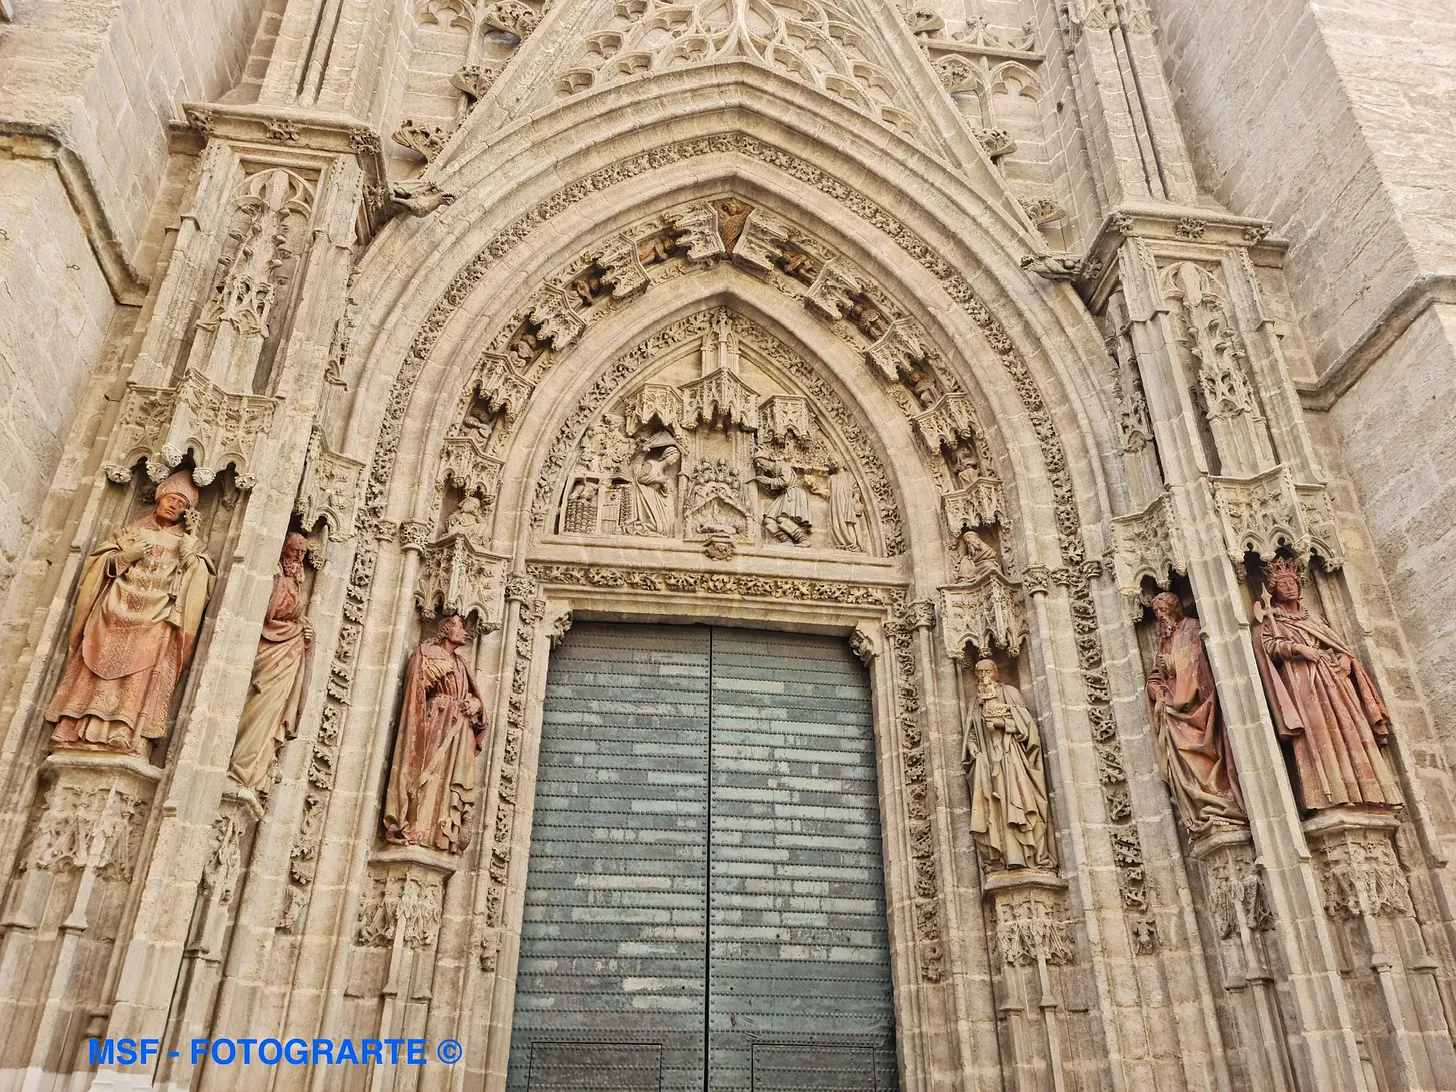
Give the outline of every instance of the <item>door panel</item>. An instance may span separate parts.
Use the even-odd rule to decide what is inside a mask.
[[[893,1088],[893,1019],[872,716],[867,674],[842,640],[715,628],[712,641],[709,935],[709,1087],[715,1090],[760,1089],[866,1090]],[[877,1079],[876,1056],[888,1053],[889,1064]]]
[[[699,627],[581,625],[551,656],[543,721],[508,1083],[511,1092],[563,1092],[586,1088],[700,1090],[703,1072],[705,981],[709,630]]]
[[[896,1088],[891,990],[871,709],[867,675],[842,640],[721,628],[578,624],[551,657],[542,732],[508,1082],[509,1092],[576,1092],[587,1089],[794,1092],[881,1092]]]

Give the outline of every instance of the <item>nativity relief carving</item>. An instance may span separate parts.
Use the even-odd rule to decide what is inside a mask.
[[[754,353],[745,351],[733,314],[721,309],[713,314],[698,344],[672,354],[586,428],[560,494],[555,529],[559,534],[684,540],[701,545],[708,557],[724,560],[740,548],[766,545],[870,553],[876,549],[860,477],[853,462],[806,395],[792,389]]]

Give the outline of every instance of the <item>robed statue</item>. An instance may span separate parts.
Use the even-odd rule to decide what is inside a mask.
[[[402,713],[394,750],[383,818],[386,839],[393,843],[428,847],[457,855],[466,848],[469,838],[468,823],[474,805],[476,788],[476,758],[486,722],[480,692],[468,664],[458,651],[469,639],[460,617],[448,614],[441,623],[436,638],[422,642],[413,653],[408,664]]]
[[[199,539],[187,529],[183,517],[200,497],[187,471],[178,471],[157,486],[154,511],[110,535],[86,561],[77,595],[65,669],[44,717],[54,725],[51,740],[54,749],[92,749],[142,756],[146,741],[164,736],[176,684],[190,657],[214,583],[213,566]]]
[[[1389,739],[1390,720],[1388,711],[1374,683],[1353,652],[1317,612],[1301,604],[1302,581],[1295,563],[1278,557],[1267,568],[1265,580],[1270,602],[1254,604],[1253,644],[1273,720],[1280,737],[1291,743],[1301,805],[1307,810],[1320,810],[1347,804],[1395,806],[1403,801],[1382,749]]]
[[[1246,825],[1247,821],[1222,719],[1219,715],[1214,679],[1197,619],[1185,616],[1178,595],[1164,591],[1152,600],[1159,642],[1153,668],[1145,685],[1161,771],[1183,823],[1195,835],[1223,826]]]
[[[241,715],[229,774],[234,781],[254,790],[265,780],[281,743],[296,734],[306,690],[314,633],[306,612],[303,564],[309,541],[301,534],[291,531],[285,538],[259,640],[247,698]]]
[[[1056,863],[1039,729],[1018,689],[1000,683],[996,663],[984,658],[975,664],[976,693],[963,743],[963,762],[967,763],[971,803],[970,828],[987,871],[1025,868],[1056,869]]]

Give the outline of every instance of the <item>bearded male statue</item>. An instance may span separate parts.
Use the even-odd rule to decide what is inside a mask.
[[[164,736],[176,684],[192,652],[214,581],[213,565],[198,538],[185,527],[184,516],[200,499],[187,471],[177,471],[157,487],[153,512],[113,533],[87,559],[79,585],[65,669],[44,718],[55,726],[51,738],[53,750],[88,749],[143,756],[146,741]]]
[[[1291,742],[1297,779],[1297,794],[1304,809],[1314,811],[1345,805],[1397,806],[1403,799],[1382,749],[1389,739],[1390,716],[1379,692],[1355,654],[1316,611],[1301,604],[1302,581],[1295,563],[1278,557],[1267,568],[1265,580],[1270,602],[1255,604],[1252,637],[1267,699],[1279,737]]]
[[[976,693],[963,743],[963,762],[967,764],[971,803],[970,827],[987,871],[1026,868],[1053,869],[1057,868],[1039,729],[1019,691],[1000,682],[996,663],[986,658],[975,663]]]
[[[247,698],[240,719],[230,770],[231,779],[253,790],[264,782],[282,741],[296,734],[306,691],[314,632],[307,614],[303,564],[309,545],[306,536],[292,531],[285,538],[259,640]]]
[[[1159,642],[1154,665],[1146,684],[1151,720],[1163,779],[1167,784],[1181,819],[1191,834],[1202,834],[1218,826],[1245,825],[1247,821],[1222,720],[1219,715],[1214,679],[1197,619],[1185,616],[1178,595],[1165,591],[1152,600]]]
[[[452,613],[441,621],[436,637],[417,646],[408,663],[403,708],[393,756],[383,818],[386,840],[393,843],[428,847],[453,854],[461,854],[469,842],[469,822],[476,794],[476,756],[486,723],[482,699],[472,672],[458,650],[470,640],[461,619]]]

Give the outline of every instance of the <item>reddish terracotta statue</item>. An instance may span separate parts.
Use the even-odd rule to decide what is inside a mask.
[[[469,843],[468,824],[476,793],[475,760],[486,723],[480,693],[469,666],[458,651],[469,639],[460,617],[451,614],[442,620],[436,638],[420,643],[409,660],[401,721],[395,747],[383,818],[386,839],[393,843],[424,846],[458,855]]]
[[[1354,654],[1321,616],[1301,604],[1302,584],[1295,564],[1280,558],[1270,564],[1265,578],[1271,605],[1255,604],[1254,647],[1273,719],[1280,736],[1292,742],[1300,801],[1306,810],[1319,810],[1349,804],[1398,806],[1403,799],[1381,749],[1389,737],[1389,713],[1374,684]]]
[[[1213,674],[1203,644],[1199,621],[1185,616],[1178,595],[1165,591],[1153,600],[1159,643],[1155,663],[1146,686],[1161,770],[1185,827],[1197,835],[1217,826],[1244,825],[1247,821],[1223,723],[1219,715]]]
[[[54,749],[91,749],[143,755],[144,741],[164,736],[175,686],[191,654],[214,581],[213,567],[199,540],[184,527],[183,516],[200,498],[187,471],[178,471],[157,487],[154,512],[112,534],[88,559],[79,586],[66,667],[44,717],[55,725],[51,739]]]

